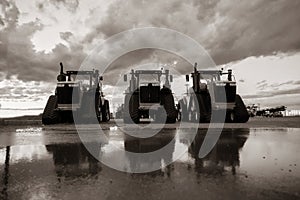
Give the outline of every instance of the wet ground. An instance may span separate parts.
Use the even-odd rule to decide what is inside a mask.
[[[113,160],[122,166],[125,172],[149,165],[159,164],[161,169],[146,173],[135,173],[121,172],[111,168],[100,162],[91,155],[82,143],[73,125],[46,126],[2,126],[0,134],[0,199],[300,199],[300,128],[281,127],[275,127],[267,125],[256,126],[252,128],[247,125],[227,125],[223,131],[217,143],[210,153],[203,158],[198,158],[199,150],[207,133],[207,129],[201,126],[197,131],[194,139],[188,126],[181,129],[176,126],[168,126],[151,139],[141,139],[125,136],[122,128],[112,123],[105,125],[103,136],[98,138],[93,144],[100,157]],[[166,145],[170,146],[168,153],[151,160],[144,159],[132,160],[121,155],[112,146],[118,149],[138,153],[146,153],[160,149]],[[175,162],[165,165],[175,157],[180,157]],[[180,153],[182,149],[184,153]]]

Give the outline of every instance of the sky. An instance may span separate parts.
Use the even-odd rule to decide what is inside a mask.
[[[3,108],[43,108],[49,95],[53,94],[59,69],[59,62],[63,62],[67,69],[77,69],[94,48],[115,34],[135,28],[152,27],[168,28],[183,33],[199,43],[208,53],[219,68],[232,68],[238,84],[238,91],[247,104],[258,103],[263,107],[285,105],[290,109],[300,109],[300,64],[300,1],[280,0],[254,0],[250,1],[230,0],[209,0],[205,1],[193,0],[158,0],[154,1],[146,0],[50,0],[46,1],[40,0],[1,0],[0,5],[0,103]],[[171,65],[176,61],[175,69],[182,73],[189,73],[191,68],[186,61],[171,53],[153,49],[141,49],[122,56],[114,61],[105,75],[105,92],[109,98],[121,98],[120,92],[114,86],[115,79],[122,77],[117,73],[128,71],[131,67],[149,63],[155,63]],[[175,94],[179,98],[182,94],[182,90]],[[175,92],[180,85],[173,85]]]

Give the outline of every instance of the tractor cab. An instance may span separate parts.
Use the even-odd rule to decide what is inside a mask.
[[[156,105],[159,106],[161,100],[160,96],[161,90],[167,88],[170,90],[170,82],[173,78],[172,75],[169,75],[169,70],[165,70],[165,73],[161,70],[135,70],[137,71],[132,70],[130,74],[131,74],[131,78],[130,83],[128,90],[129,94],[131,92],[138,92],[139,94],[139,103],[141,108],[144,109],[148,109]],[[124,80],[127,81],[127,75],[124,76]],[[163,85],[163,79],[164,77],[165,81]]]
[[[162,117],[162,109],[165,108],[167,115],[167,122],[175,123],[176,119],[176,110],[174,106],[174,98],[172,92],[170,88],[170,84],[173,80],[173,76],[169,74],[169,70],[131,70],[130,77],[131,75],[128,88],[125,93],[125,98],[124,107],[125,111],[124,120],[125,123],[130,123],[130,118],[133,122],[138,123],[140,118],[151,118],[158,121],[158,117]],[[124,77],[124,81],[127,82],[127,76],[125,73]]]
[[[233,109],[235,104],[236,90],[236,83],[235,78],[232,73],[232,71],[230,68],[226,73],[222,70],[197,70],[197,62],[194,67],[194,71],[191,75],[193,82],[193,89],[195,93],[199,93],[209,91],[211,97],[212,107],[218,109],[224,109],[226,108]],[[186,75],[186,81],[189,82],[189,75]]]
[[[99,77],[99,73],[98,70],[84,71],[66,71],[66,73],[63,72],[63,66],[60,62],[61,69],[60,73],[57,78],[57,86],[55,91],[58,98],[58,109],[67,110],[78,109],[80,106],[83,93],[90,91],[95,91],[101,92],[100,82],[102,79],[102,77]]]
[[[194,70],[191,75],[193,82],[193,93],[187,102],[187,97],[185,97],[179,101],[182,114],[184,120],[189,121],[210,122],[211,118],[212,111],[218,111],[215,113],[223,113],[222,111],[226,112],[226,122],[236,122],[243,123],[248,121],[249,117],[247,110],[241,97],[237,93],[237,88],[235,79],[230,68],[228,71],[220,70],[197,70],[197,63],[195,63]],[[186,75],[186,81],[189,82],[190,75]],[[213,119],[217,121],[219,119]]]
[[[63,72],[63,63],[60,63],[60,73],[57,77],[57,86],[55,90],[55,94],[50,96],[48,100],[42,116],[42,120],[43,124],[52,124],[70,122],[74,122],[73,115],[79,116],[81,122],[86,123],[94,123],[93,119],[97,118],[98,122],[105,122],[110,120],[109,100],[105,99],[102,90],[102,76],[99,76],[99,70],[81,71],[69,71]]]
[[[209,90],[211,94],[212,102],[214,102],[212,106],[218,108],[216,109],[221,109],[226,108],[233,109],[235,105],[236,89],[236,83],[235,78],[232,73],[232,70],[230,69],[226,72],[222,70],[199,70],[199,71],[201,78],[199,79],[203,79],[207,81],[207,85]]]

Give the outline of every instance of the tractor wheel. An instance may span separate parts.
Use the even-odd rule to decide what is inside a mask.
[[[174,98],[172,94],[168,94],[164,95],[164,103],[163,105],[165,109],[167,116],[166,124],[167,123],[174,123],[176,122],[177,114],[178,116],[177,111],[178,110],[176,110],[174,102]]]
[[[104,103],[101,110],[102,110],[102,121],[104,122],[108,122],[110,119],[110,115],[109,102],[108,100],[104,100]]]
[[[139,113],[139,95],[137,94],[127,94],[125,97],[124,113],[124,117],[123,119],[124,123],[139,123],[140,118]],[[128,112],[127,114],[125,113]]]
[[[54,110],[57,108],[57,96],[53,95],[51,95],[48,100],[45,108],[42,115],[42,123],[46,125],[59,123],[59,115],[58,111]]]
[[[235,99],[236,105],[233,112],[234,112],[235,117],[234,122],[239,123],[246,123],[249,119],[249,114],[245,105],[242,99],[242,98],[238,95],[237,94]]]
[[[200,115],[199,119],[196,120],[200,122],[201,123],[209,123],[211,119],[211,98],[209,93],[208,92],[204,92],[202,93],[198,93],[196,94],[199,107],[198,107],[200,114]]]

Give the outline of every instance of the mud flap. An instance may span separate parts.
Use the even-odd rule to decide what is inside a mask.
[[[124,123],[139,123],[140,118],[139,115],[139,96],[136,94],[128,94],[125,96],[124,113],[124,117],[123,119]]]
[[[175,123],[176,121],[177,115],[177,111],[175,107],[174,98],[172,94],[171,93],[169,94],[164,95],[164,105],[163,105],[165,109],[167,116],[166,123]]]
[[[234,122],[239,123],[246,123],[249,119],[249,114],[245,105],[242,99],[239,95],[236,95],[236,100],[235,98],[236,105],[233,112],[234,112]]]
[[[53,95],[51,95],[48,100],[45,108],[42,115],[42,123],[46,125],[59,123],[59,115],[58,111],[54,110],[57,108],[57,96]]]

